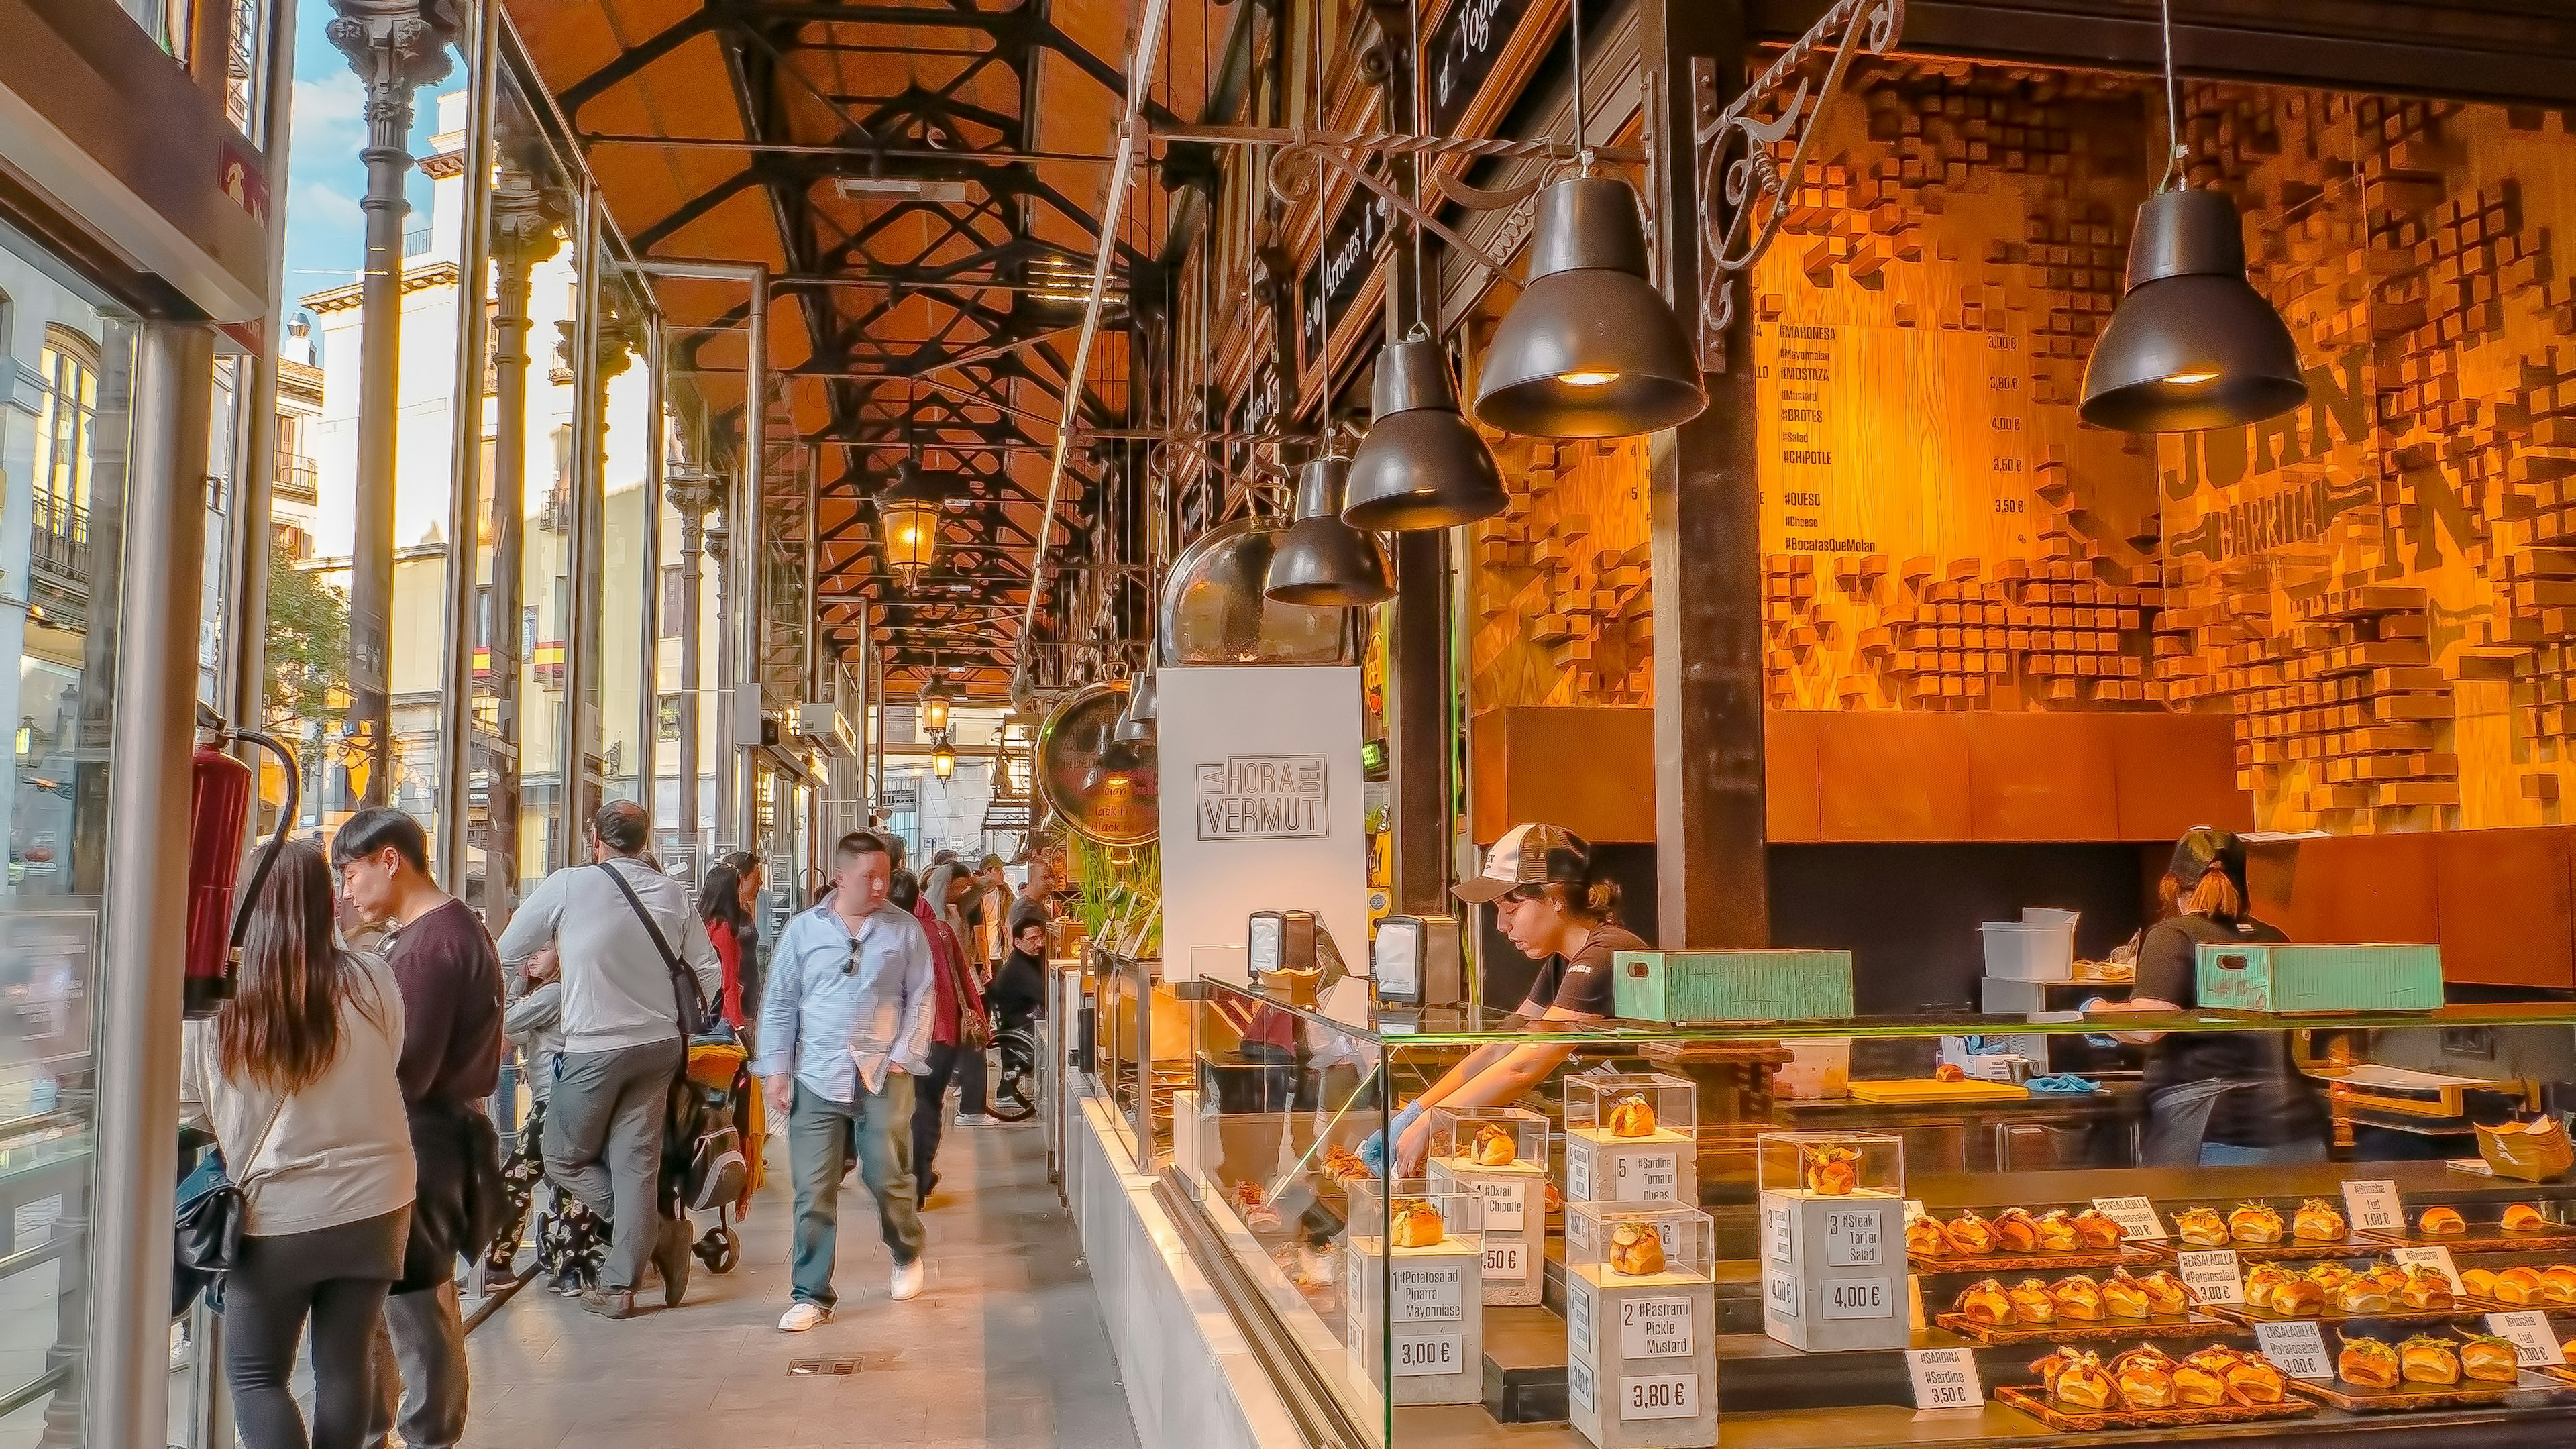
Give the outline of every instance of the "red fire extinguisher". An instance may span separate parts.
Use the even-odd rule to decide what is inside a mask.
[[[211,1016],[234,992],[240,944],[249,910],[295,819],[299,793],[297,763],[283,742],[257,731],[229,731],[213,720],[214,730],[207,742],[199,744],[192,755],[190,846],[184,989],[185,1014],[193,1019]],[[241,842],[255,785],[253,769],[218,748],[229,737],[255,743],[277,754],[284,769],[287,793],[274,835],[266,844],[235,910],[235,891]]]

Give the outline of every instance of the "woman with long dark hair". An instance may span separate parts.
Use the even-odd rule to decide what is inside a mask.
[[[741,1033],[757,1020],[760,980],[757,924],[752,910],[761,885],[761,868],[757,859],[738,851],[708,871],[701,888],[699,910],[722,965],[724,1019]]]
[[[243,1443],[254,1449],[357,1449],[368,1429],[375,1330],[390,1284],[402,1274],[416,1171],[397,1071],[404,1028],[401,991],[383,961],[342,948],[334,934],[332,881],[321,850],[290,840],[254,900],[236,994],[209,1020],[187,1023],[182,1066],[182,1121],[212,1131],[244,1199],[244,1240],[226,1284],[225,1367]],[[315,1415],[309,1435],[290,1386],[298,1346],[309,1318]]]

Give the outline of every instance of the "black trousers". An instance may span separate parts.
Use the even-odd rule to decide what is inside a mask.
[[[982,1050],[934,1043],[928,1053],[929,1072],[916,1080],[912,1122],[914,1175],[926,1198],[929,1183],[935,1176],[935,1157],[945,1125],[944,1107],[946,1089],[952,1077],[960,1084],[960,1114],[978,1115],[988,1111],[985,1054]]]
[[[304,1233],[246,1237],[239,1265],[226,1276],[224,1367],[235,1401],[239,1432],[246,1449],[360,1449],[367,1433],[374,1396],[373,1355],[376,1327],[389,1287],[401,1269],[411,1209],[407,1207],[376,1217]],[[308,1318],[315,1384],[315,1414],[309,1435],[291,1388],[298,1342],[305,1337]]]

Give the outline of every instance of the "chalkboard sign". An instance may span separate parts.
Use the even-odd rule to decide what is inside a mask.
[[[1435,135],[1452,135],[1491,75],[1497,61],[1532,8],[1533,0],[1454,0],[1425,39],[1424,50],[1429,63],[1426,100],[1429,129]]]
[[[1356,184],[1326,232],[1317,263],[1308,267],[1299,278],[1303,367],[1313,369],[1325,353],[1324,323],[1327,310],[1337,326],[1346,318],[1372,272],[1379,248],[1393,230],[1394,206],[1375,192]],[[1324,303],[1326,285],[1330,287],[1329,309]]]

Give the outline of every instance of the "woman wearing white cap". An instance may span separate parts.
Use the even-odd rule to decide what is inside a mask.
[[[1615,922],[1619,887],[1595,872],[1591,847],[1580,837],[1558,826],[1531,823],[1510,830],[1491,848],[1481,873],[1453,889],[1467,903],[1493,902],[1498,929],[1519,949],[1541,967],[1517,1013],[1521,1025],[1539,1031],[1602,1020],[1612,1015],[1615,953],[1650,949],[1648,943]],[[1458,1108],[1509,1105],[1545,1079],[1572,1055],[1572,1046],[1496,1044],[1480,1047],[1414,1100],[1392,1121],[1396,1177],[1419,1175],[1431,1136],[1425,1113],[1431,1106]],[[1373,1137],[1361,1152],[1373,1162],[1381,1145]]]

